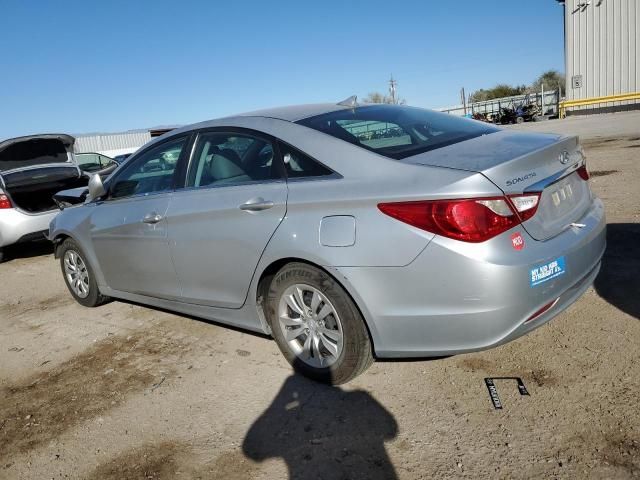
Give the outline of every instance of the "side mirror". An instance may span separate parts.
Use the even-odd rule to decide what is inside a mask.
[[[96,199],[105,195],[106,191],[102,182],[102,180],[99,174],[95,174],[90,177],[88,184],[88,188],[89,192],[87,199],[88,201],[92,201]]]

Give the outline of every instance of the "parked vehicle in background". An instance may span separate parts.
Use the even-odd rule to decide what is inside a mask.
[[[21,242],[43,239],[51,219],[59,212],[52,198],[55,193],[65,189],[86,186],[89,179],[74,162],[72,153],[74,138],[63,134],[43,134],[14,138],[0,142],[0,261],[3,257],[3,250],[6,246]]]
[[[95,307],[113,296],[272,334],[287,360],[301,373],[326,382],[343,383],[362,373],[376,357],[443,356],[489,348],[513,340],[552,319],[585,292],[598,273],[605,244],[605,220],[602,202],[591,194],[585,160],[576,136],[524,133],[432,111],[397,105],[358,105],[353,98],[339,104],[305,105],[250,113],[183,127],[151,142],[134,155],[103,184],[99,175],[91,177],[87,202],[63,210],[50,224],[49,238],[54,241],[64,279],[73,297],[84,306]]]
[[[540,107],[534,104],[527,104],[523,105],[519,105],[511,107],[503,107],[500,112],[499,119],[499,123],[504,124],[519,124],[526,122],[534,121],[540,114]]]
[[[119,164],[121,164],[133,154],[122,154],[120,155],[116,155],[113,159]]]
[[[76,153],[74,155],[75,161],[82,171],[91,174],[97,173],[104,177],[106,177],[112,173],[119,164],[115,159],[99,153]]]

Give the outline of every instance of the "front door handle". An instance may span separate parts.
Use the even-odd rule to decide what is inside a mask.
[[[243,204],[239,206],[240,209],[246,211],[262,211],[273,207],[275,202],[271,201],[265,200],[261,197],[257,197],[249,200]]]
[[[149,224],[155,224],[161,221],[163,218],[162,216],[154,212],[148,214],[143,218],[143,222]]]

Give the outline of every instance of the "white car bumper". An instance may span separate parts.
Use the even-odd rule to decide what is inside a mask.
[[[39,233],[47,231],[51,220],[59,213],[58,209],[36,214],[28,214],[12,207],[11,209],[0,209],[0,247],[3,247],[26,240],[33,240],[39,237]]]

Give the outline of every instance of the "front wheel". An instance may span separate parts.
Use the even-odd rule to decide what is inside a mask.
[[[363,318],[352,300],[343,288],[327,273],[315,267],[301,263],[291,263],[282,268],[275,276],[270,287],[267,304],[267,314],[274,338],[285,357],[295,369],[306,376],[325,383],[338,384],[350,381],[368,368],[373,360],[371,344]]]
[[[76,301],[82,305],[88,307],[95,307],[103,304],[107,302],[110,298],[100,294],[93,270],[87,261],[85,255],[73,239],[67,238],[60,247],[60,263],[63,276],[68,289]]]

